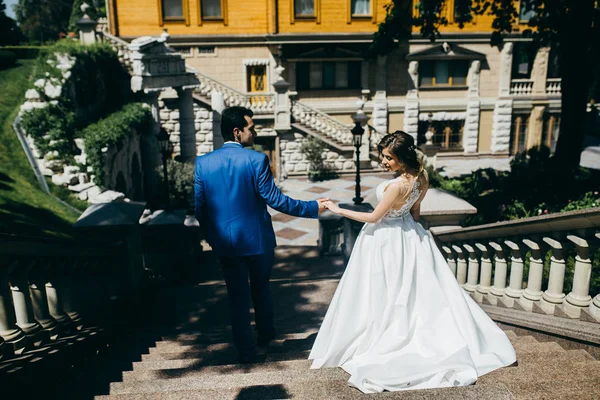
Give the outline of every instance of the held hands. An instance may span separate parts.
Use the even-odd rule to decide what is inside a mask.
[[[325,203],[329,201],[329,199],[327,198],[322,198],[316,200],[318,204],[318,212],[319,214],[323,212],[326,208]]]
[[[338,205],[331,201],[328,200],[324,202],[325,207],[335,214],[340,214],[341,210],[341,209]]]

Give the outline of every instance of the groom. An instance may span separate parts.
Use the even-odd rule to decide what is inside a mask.
[[[258,346],[265,346],[276,336],[273,324],[273,306],[269,280],[272,267],[276,242],[270,215],[267,210],[267,205],[283,213],[306,218],[317,218],[319,212],[324,211],[326,198],[315,201],[301,201],[290,198],[281,193],[275,184],[270,168],[268,157],[263,153],[243,148],[253,145],[256,134],[252,118],[253,112],[247,108],[235,106],[225,109],[222,114],[221,130],[225,143],[221,148],[203,156],[197,158],[194,178],[195,198],[195,214],[204,230],[207,241],[218,256],[225,280],[230,304],[233,336],[238,353],[239,363],[259,362],[253,340],[250,324],[249,299],[251,295],[254,308]]]

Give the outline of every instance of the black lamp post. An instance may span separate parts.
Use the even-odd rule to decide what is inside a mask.
[[[171,153],[171,146],[169,138],[169,135],[165,129],[161,128],[157,138],[162,158],[163,164],[163,170],[165,187],[166,195],[166,210],[170,209],[170,201],[169,186],[167,166],[167,160]]]
[[[356,149],[356,175],[355,194],[355,198],[353,198],[354,204],[358,205],[362,203],[364,199],[360,196],[361,194],[360,181],[360,148],[362,145],[362,136],[365,130],[362,126],[369,118],[360,109],[357,113],[352,116],[353,121],[355,124],[351,131],[353,135],[353,143]]]

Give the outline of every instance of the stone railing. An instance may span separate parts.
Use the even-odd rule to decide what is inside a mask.
[[[249,108],[254,112],[258,114],[265,114],[274,112],[275,99],[273,93],[252,93],[244,94],[213,79],[205,75],[193,68],[188,66],[187,71],[195,74],[200,82],[200,86],[194,93],[209,100],[212,96],[212,90],[219,92],[223,97],[224,102],[226,107],[233,106],[241,106]]]
[[[450,230],[431,228],[432,234],[446,255],[449,266],[460,284],[479,303],[536,313],[586,321],[600,323],[600,293],[592,299],[590,295],[590,280],[592,276],[593,254],[589,248],[600,236],[600,208],[588,209],[518,220]],[[564,291],[565,274],[567,254],[573,250],[576,254],[571,290],[567,295]],[[529,263],[529,273],[524,277],[524,268]],[[550,261],[545,262],[548,251],[551,255]],[[548,279],[544,279],[545,271]]]
[[[117,305],[115,299],[121,300],[133,292],[127,283],[127,248],[123,241],[113,242],[98,242],[34,238],[0,234],[0,358],[3,362],[32,353],[42,358],[46,345],[61,341],[63,337],[86,336],[86,326],[96,326],[100,323],[111,319]]]
[[[549,95],[561,95],[561,78],[548,78],[546,82],[546,94]]]
[[[107,32],[101,32],[102,37],[105,42],[112,46],[117,53],[119,60],[127,69],[131,74],[132,70],[132,62],[131,51],[129,48],[129,43],[126,41]]]
[[[353,142],[351,128],[325,113],[297,101],[293,101],[292,106],[292,115],[295,121],[296,122],[313,130],[327,138],[333,139],[337,144],[341,144],[343,146],[351,146]]]
[[[513,96],[530,96],[532,92],[533,86],[533,79],[513,79],[511,81],[510,94]]]

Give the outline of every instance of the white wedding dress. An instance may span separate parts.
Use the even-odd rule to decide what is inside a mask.
[[[313,361],[311,368],[340,367],[350,374],[349,384],[366,393],[471,385],[480,376],[498,368],[512,364],[516,361],[515,351],[506,335],[484,312],[458,284],[444,258],[427,232],[409,213],[422,193],[416,180],[407,201],[398,211],[393,209],[379,222],[365,224],[358,237],[345,272],[340,281],[309,356]],[[379,201],[383,198],[383,192],[391,180],[378,185],[376,193]]]

